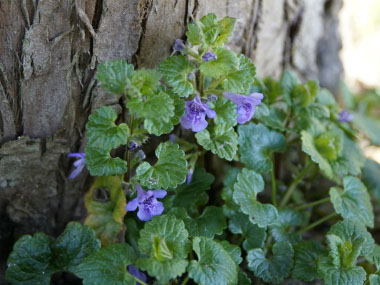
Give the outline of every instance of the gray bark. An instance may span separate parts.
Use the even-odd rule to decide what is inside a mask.
[[[70,181],[67,177],[71,169],[66,153],[83,150],[86,119],[93,109],[103,105],[112,105],[120,109],[120,97],[108,94],[98,87],[95,78],[97,64],[107,59],[123,58],[139,67],[153,68],[170,53],[175,39],[183,37],[188,22],[212,11],[220,17],[228,15],[237,18],[236,29],[228,45],[237,52],[242,52],[253,59],[259,76],[273,76],[278,79],[284,69],[290,69],[296,72],[304,79],[320,79],[321,83],[334,89],[341,71],[338,55],[340,40],[337,30],[337,15],[342,0],[127,0],[0,0],[0,218],[0,244],[9,245],[22,234],[42,231],[53,234],[59,233],[68,221],[82,218],[82,198],[90,181],[87,173],[82,173],[78,179]],[[8,249],[0,248],[0,252],[7,255]]]

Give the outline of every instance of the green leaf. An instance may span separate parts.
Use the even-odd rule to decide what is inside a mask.
[[[222,76],[226,76],[232,71],[237,69],[238,67],[239,60],[237,56],[234,52],[223,48],[219,48],[214,51],[215,55],[216,53],[217,59],[206,62],[202,62],[199,67],[204,76],[215,78],[218,78]]]
[[[136,285],[136,279],[127,270],[127,266],[135,263],[136,257],[133,248],[126,244],[119,244],[113,244],[103,248],[86,258],[75,270],[75,274],[83,280],[83,284],[94,285],[110,284],[131,285]]]
[[[115,122],[117,114],[112,107],[106,106],[102,106],[89,116],[89,120],[86,126],[88,137],[88,142],[85,150],[86,164],[89,171],[92,176],[113,175],[122,174],[127,171],[126,165],[127,163],[119,158],[112,158],[110,154],[111,149],[127,143],[130,132],[128,126],[124,123],[117,126]]]
[[[140,238],[138,241],[138,245],[141,253],[142,253],[148,256],[145,258],[139,258],[137,261],[137,266],[141,269],[146,270],[150,276],[155,276],[160,283],[167,283],[169,280],[182,275],[185,271],[188,264],[187,257],[188,253],[190,250],[189,245],[188,234],[183,221],[179,220],[172,215],[155,216],[152,221],[145,223],[144,229],[140,230]]]
[[[336,285],[359,284],[363,284],[366,279],[366,273],[363,267],[357,266],[346,268],[337,268],[333,265],[328,257],[322,257],[319,261],[318,266],[319,274],[323,276],[324,284],[329,285]]]
[[[74,273],[76,267],[82,262],[84,258],[95,252],[99,250],[101,246],[100,242],[95,236],[95,232],[88,226],[83,226],[76,222],[70,222],[66,227],[65,231],[59,236],[52,247],[54,254],[55,263],[55,267]]]
[[[335,211],[343,216],[344,219],[355,218],[357,219],[365,225],[370,227],[374,227],[374,215],[372,206],[369,195],[366,188],[363,184],[358,178],[350,176],[346,176],[343,181],[344,186],[344,190],[340,188],[336,187],[331,187],[330,192],[331,202],[333,203]]]
[[[139,117],[150,119],[154,119],[161,120],[165,122],[169,122],[171,118],[174,114],[174,102],[172,98],[166,93],[162,91],[160,91],[153,94],[147,96],[143,96],[146,98],[132,98],[127,102],[127,106],[131,112]]]
[[[127,140],[130,132],[128,126],[124,123],[117,126],[114,121],[117,119],[117,114],[112,107],[106,106],[102,106],[94,111],[94,113],[89,116],[89,120],[86,126],[88,133],[88,145],[95,146],[102,149],[111,149],[127,143]]]
[[[255,276],[256,276],[267,282],[274,284],[280,284],[285,278],[289,276],[293,265],[293,249],[290,243],[283,241],[285,242],[279,242],[274,244],[272,248],[273,255],[271,258],[267,259],[262,249],[255,249],[248,251],[247,260],[249,269],[254,272]]]
[[[20,238],[13,246],[13,250],[9,256],[7,262],[8,267],[6,273],[7,280],[13,284],[50,284],[50,276],[57,270],[51,266],[53,257],[51,247],[52,239],[43,233],[36,233],[34,236],[26,235]]]
[[[287,129],[283,126],[287,116],[286,112],[282,109],[273,105],[272,104],[270,109],[262,103],[262,104],[258,105],[256,111],[255,116],[258,120],[262,122],[267,126],[273,129],[281,131],[285,131]],[[259,111],[261,108],[262,112]],[[263,110],[266,108],[268,110]]]
[[[222,245],[225,251],[227,252],[237,265],[242,264],[240,263],[244,260],[243,259],[241,256],[241,250],[239,246],[234,244],[232,244],[225,240],[220,240],[222,241],[216,241],[221,245]],[[238,266],[237,269],[238,270],[239,270]]]
[[[169,94],[172,100],[173,100],[174,108],[174,115],[170,118],[169,122],[165,122],[164,120],[160,120],[156,118],[145,118],[144,123],[144,128],[151,134],[158,136],[169,133],[174,129],[174,125],[178,124],[180,121],[180,119],[184,113],[185,107],[185,101],[181,99],[177,96],[170,94]]]
[[[219,21],[214,13],[209,13],[201,18],[200,20],[188,25],[188,30],[186,33],[187,38],[192,45],[198,45],[202,43],[205,46],[209,46],[214,47],[221,46],[226,43],[234,28],[235,19],[230,17],[225,17]]]
[[[227,100],[227,99],[223,97],[219,97],[215,103],[214,110],[217,114],[217,115],[214,120],[216,124],[222,124],[224,123],[230,126],[235,126],[237,123],[237,115],[236,104],[230,100]]]
[[[189,216],[184,208],[175,208],[169,213],[172,213],[178,218],[182,220],[185,224],[187,230],[188,230],[190,237],[203,236],[211,238],[214,238],[214,235],[220,235],[223,233],[223,229],[227,228],[226,220],[223,214],[222,208],[217,207],[213,206],[207,206],[204,210],[200,216],[196,218],[192,218]]]
[[[156,89],[159,83],[160,78],[161,80],[161,75],[157,72],[155,70],[142,68],[138,70],[133,74],[132,78],[131,83],[133,86],[133,88],[131,88],[131,92],[133,95],[141,97],[142,96],[152,95]]]
[[[233,197],[233,187],[236,181],[238,173],[240,172],[240,169],[231,167],[227,165],[225,167],[225,176],[223,180],[223,183],[224,187],[222,188],[221,197],[224,201],[223,208],[224,215],[230,218],[234,215],[239,211],[240,211],[240,207],[234,202]]]
[[[272,154],[275,152],[284,152],[286,148],[286,141],[284,136],[280,133],[269,129],[263,124],[258,124],[250,123],[246,125],[241,125],[238,127],[241,161],[249,168],[261,173],[269,172],[273,166],[271,159]]]
[[[361,247],[361,256],[367,255],[374,251],[374,241],[371,235],[367,230],[365,226],[357,220],[351,219],[346,219],[348,220],[341,221],[332,226],[328,233],[340,237],[345,245],[353,244],[357,244],[359,239],[364,239],[364,242]]]
[[[343,149],[343,133],[339,130],[331,130],[322,134],[316,138],[314,140],[314,144],[319,153],[326,159],[329,161],[335,161],[341,153]]]
[[[85,205],[88,215],[84,223],[92,228],[93,228],[97,236],[101,241],[103,246],[117,242],[118,233],[123,229],[123,220],[126,213],[125,206],[126,208],[126,200],[121,184],[120,177],[114,176],[110,176],[108,177],[98,177],[85,196]],[[105,202],[96,201],[93,199],[94,193],[98,189],[102,190],[107,189],[109,190],[110,197],[109,201]]]
[[[244,168],[237,178],[237,181],[234,185],[234,189],[233,198],[236,203],[241,206],[241,211],[249,216],[251,222],[256,224],[261,227],[265,227],[266,226],[274,223],[277,219],[278,215],[277,210],[273,205],[269,204],[263,204],[257,201],[257,194],[264,190],[264,182],[262,176],[254,171]]]
[[[380,285],[380,275],[376,274],[370,274],[369,277],[369,284],[372,285]]]
[[[294,86],[293,87],[291,91],[291,95],[293,104],[298,105],[302,107],[306,107],[308,105],[313,102],[314,98],[317,96],[319,87],[318,83],[315,81],[308,81],[307,83]]]
[[[150,189],[162,189],[173,188],[185,181],[187,173],[187,162],[185,158],[185,153],[180,149],[178,144],[173,144],[170,142],[161,143],[156,149],[155,153],[158,160],[152,167],[148,162],[144,162],[137,167],[136,172],[137,178],[142,185],[147,187]]]
[[[52,274],[58,271],[67,271],[74,272],[77,266],[88,256],[100,249],[100,243],[95,237],[94,231],[89,226],[83,226],[76,222],[70,222],[67,226],[64,232],[59,236],[55,242],[48,236],[42,233],[38,233],[33,236],[27,235],[20,238],[14,245],[13,250],[9,257],[7,262],[8,266],[6,273],[6,278],[13,284],[50,284],[50,278]]]
[[[312,134],[310,132],[306,131],[302,131],[301,133],[302,147],[302,151],[308,154],[314,162],[318,164],[323,173],[329,178],[333,178],[333,171],[331,166],[329,162],[318,150],[314,143],[314,139]]]
[[[283,73],[280,81],[283,92],[283,95],[288,106],[290,106],[292,103],[291,94],[296,85],[300,84],[299,80],[295,74],[289,71],[284,71],[284,73]]]
[[[265,77],[260,84],[262,88],[265,95],[266,103],[271,104],[275,103],[276,99],[283,94],[283,89],[281,83],[281,82],[275,80],[270,77]]]
[[[204,148],[219,156],[221,158],[231,161],[234,157],[237,151],[237,143],[238,145],[237,135],[232,127],[226,124],[222,123],[210,127],[200,132],[196,133],[195,137],[196,137],[198,143]]]
[[[98,71],[96,77],[101,83],[101,87],[112,93],[117,94],[121,94],[126,92],[126,88],[129,80],[132,76],[134,72],[133,64],[127,64],[123,58],[119,60],[110,61],[106,61],[103,63],[98,65],[97,68]]]
[[[371,140],[372,144],[380,146],[380,125],[379,121],[377,121],[371,118],[359,113],[354,113],[353,122],[357,128],[365,133],[368,137]]]
[[[117,157],[113,159],[110,154],[110,149],[108,150],[103,149],[95,147],[88,146],[85,148],[86,166],[92,176],[110,176],[114,175],[123,174],[127,172],[127,162]]]
[[[189,93],[190,94],[196,93],[195,92],[194,86],[188,78],[189,74],[194,71],[195,67],[187,60],[185,56],[170,56],[165,60],[161,63],[158,69],[163,76],[169,86],[172,87],[174,93],[178,94],[181,97],[188,97]]]
[[[278,212],[278,218],[276,222],[270,226],[270,233],[274,238],[276,242],[287,241],[292,244],[295,244],[301,241],[301,234],[294,232],[294,227],[300,226],[304,223],[304,219],[301,213],[291,209],[280,209]]]
[[[189,276],[196,282],[201,285],[212,284],[226,284],[230,283],[234,284],[237,283],[237,267],[235,262],[228,252],[224,248],[222,245],[217,242],[205,237],[197,237],[193,239],[193,250],[197,253],[198,260],[192,260],[188,268]]]
[[[376,266],[378,272],[380,268],[380,246],[376,244],[375,244],[371,252],[367,254],[365,256],[368,261]]]
[[[241,234],[244,238],[243,247],[246,251],[257,248],[262,248],[266,239],[266,228],[259,227],[258,225],[254,224],[249,221],[249,217],[246,215],[241,213],[237,213],[230,219],[228,227],[231,232],[235,234]]]
[[[239,57],[239,62],[238,67],[234,70],[230,71],[225,77],[223,81],[223,89],[232,92],[243,94],[247,93],[248,90],[252,82],[256,72],[254,65],[250,59],[241,54]],[[220,114],[217,112],[218,116]]]
[[[206,191],[210,189],[211,185],[214,181],[214,176],[208,173],[202,168],[197,167],[194,172],[192,180],[189,184],[185,183],[178,186],[175,190],[175,196],[173,200],[173,207],[183,207],[187,209],[191,214],[198,212],[198,207],[206,204],[208,200],[208,196]]]
[[[368,159],[367,158],[362,172],[363,176],[362,177],[364,182],[368,189],[371,194],[380,206],[380,174],[379,176],[380,170],[380,164],[379,164],[375,161]]]
[[[345,135],[344,138],[343,150],[341,154],[336,161],[329,162],[331,165],[335,174],[342,175],[346,175],[350,174],[355,175],[359,175],[364,164],[365,158],[362,150],[357,143],[350,139]]]
[[[316,278],[318,277],[318,262],[321,257],[328,254],[327,249],[323,247],[320,243],[313,240],[303,241],[294,246],[295,255],[294,262],[294,266],[292,272],[292,277],[296,279],[308,282],[312,282]]]
[[[242,271],[239,271],[238,276],[238,285],[250,285],[251,283],[251,281],[246,273]]]

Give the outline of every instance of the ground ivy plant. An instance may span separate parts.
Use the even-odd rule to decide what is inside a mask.
[[[380,246],[375,244],[370,232],[375,225],[370,193],[380,202],[379,164],[364,158],[357,138],[365,136],[370,143],[379,144],[378,123],[367,117],[366,108],[357,109],[350,96],[344,95],[347,109],[341,110],[330,92],[319,87],[316,81],[301,82],[293,73],[286,71],[279,80],[255,77],[255,65],[250,59],[223,46],[233,31],[235,19],[228,17],[219,19],[212,13],[188,25],[186,42],[180,39],[175,42],[173,55],[165,59],[157,69],[138,69],[122,60],[106,61],[97,66],[97,80],[107,93],[122,95],[122,113],[110,106],[99,107],[90,115],[86,127],[87,142],[84,152],[68,154],[75,159],[70,178],[74,179],[85,168],[95,179],[83,200],[88,213],[83,225],[76,222],[69,223],[63,233],[56,239],[42,233],[23,236],[16,242],[8,260],[7,279],[13,284],[49,284],[51,276],[58,271],[70,272],[83,280],[83,284],[254,284],[280,284],[288,279],[310,282],[319,278],[326,284],[380,284]]]

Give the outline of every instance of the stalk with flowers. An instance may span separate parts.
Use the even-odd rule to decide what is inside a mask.
[[[84,199],[88,215],[83,226],[78,223],[70,223],[65,231],[55,240],[42,233],[23,237],[16,243],[8,261],[7,279],[14,284],[48,284],[53,273],[62,270],[70,272],[82,279],[84,284],[152,284],[155,280],[163,284],[185,284],[190,281],[196,284],[249,284],[258,280],[279,285],[288,277],[307,282],[322,278],[326,284],[364,284],[368,279],[371,285],[379,281],[379,250],[367,228],[374,227],[374,214],[367,187],[368,179],[361,180],[364,158],[355,138],[358,133],[353,114],[339,109],[333,96],[314,81],[303,83],[292,73],[286,71],[279,81],[268,78],[260,79],[255,76],[255,67],[251,60],[224,47],[233,30],[235,19],[228,17],[219,20],[214,14],[209,14],[188,26],[187,41],[175,40],[173,55],[165,59],[156,70],[138,69],[122,60],[108,61],[98,65],[97,78],[102,88],[112,94],[121,94],[128,119],[124,122],[112,107],[104,106],[94,111],[87,122],[87,144],[83,152],[69,154],[75,161],[70,178],[75,179],[85,167],[95,180]],[[310,234],[318,226],[326,236],[324,243]],[[153,144],[152,136],[160,137],[153,156],[145,154]],[[220,171],[210,173],[212,169],[205,161],[210,158],[216,162]],[[102,194],[106,199],[98,200]],[[357,263],[359,256],[362,264]]]

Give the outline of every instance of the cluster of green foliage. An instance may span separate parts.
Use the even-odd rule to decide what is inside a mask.
[[[325,284],[380,284],[380,246],[376,245],[368,229],[374,227],[374,215],[370,192],[380,204],[380,165],[365,158],[356,139],[364,133],[371,144],[380,145],[379,123],[370,117],[371,103],[364,106],[347,92],[344,99],[354,116],[352,123],[338,121],[340,108],[330,92],[319,87],[316,81],[301,82],[294,74],[285,71],[280,80],[255,78],[255,67],[251,60],[224,47],[233,30],[235,19],[227,17],[220,20],[212,13],[188,26],[186,46],[181,55],[170,56],[161,63],[158,70],[137,69],[123,60],[109,61],[99,64],[97,79],[107,92],[123,95],[129,119],[126,123],[118,121],[118,115],[112,107],[104,106],[94,111],[86,125],[88,142],[85,150],[86,166],[90,174],[98,177],[84,199],[88,214],[84,225],[72,222],[56,240],[42,233],[24,236],[17,241],[8,259],[7,279],[13,284],[49,284],[51,275],[58,271],[68,271],[83,279],[83,284],[146,284],[127,270],[127,266],[132,265],[148,274],[152,284],[154,279],[161,284],[186,284],[190,279],[197,284],[251,284],[255,279],[277,285],[290,278],[308,282],[321,278]],[[139,221],[134,212],[126,214],[126,203],[135,197],[136,183],[150,190],[164,189],[169,193],[163,200],[165,212],[147,222]],[[198,95],[205,100],[210,93],[218,97],[207,102],[218,115],[210,121],[207,128],[195,134],[175,128],[185,111],[185,102]],[[236,105],[222,96],[225,91],[248,95],[254,92],[265,94],[251,122],[237,126]],[[160,143],[155,150],[156,162],[146,161],[142,151],[129,148],[132,142],[139,147],[146,146],[151,135],[167,139],[171,133],[171,139]],[[215,177],[207,171],[206,155],[224,172]],[[108,201],[96,201],[94,191],[109,192]],[[210,51],[216,54],[217,60],[204,61],[201,56]],[[119,157],[111,154],[116,149],[125,153]],[[186,183],[186,175],[193,173],[191,182]],[[321,231],[312,233],[317,225]]]

